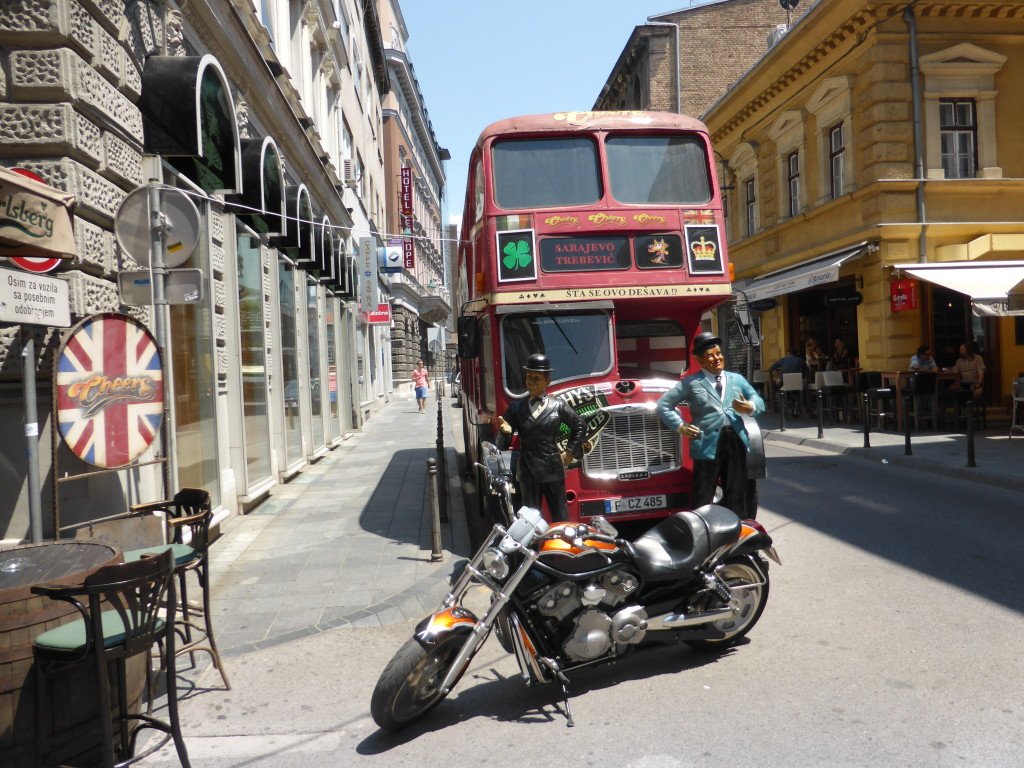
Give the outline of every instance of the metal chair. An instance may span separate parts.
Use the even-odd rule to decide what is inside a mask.
[[[784,373],[782,376],[782,385],[780,390],[784,395],[784,407],[789,408],[790,395],[795,394],[798,405],[798,413],[793,415],[798,415],[802,416],[806,414],[806,383],[802,373]]]
[[[209,570],[209,529],[212,516],[212,505],[209,493],[203,489],[183,488],[172,499],[136,505],[131,508],[132,515],[145,515],[162,514],[167,528],[167,544],[126,551],[123,558],[128,562],[170,547],[173,554],[179,585],[179,619],[176,625],[183,642],[176,651],[179,655],[188,653],[194,667],[194,652],[208,652],[228,691],[231,687],[218,651],[212,624],[210,605]],[[187,581],[189,572],[195,572],[202,595],[202,610],[191,606],[188,599]],[[189,531],[188,543],[184,541],[184,531]],[[196,622],[202,618],[202,627]]]
[[[914,427],[915,431],[920,431],[922,423],[930,422],[932,429],[938,429],[938,399],[937,376],[934,372],[918,371],[913,374],[910,381],[911,386]],[[904,418],[909,418],[911,414],[904,414]]]
[[[828,416],[830,423],[837,423],[841,414],[848,423],[849,421],[848,395],[849,389],[843,377],[842,371],[836,370],[827,370],[816,375],[816,382],[825,395],[825,411]]]
[[[1013,379],[1011,393],[1011,424],[1009,432],[1009,438],[1013,436],[1015,430],[1019,430],[1024,434],[1024,377]],[[1019,422],[1018,420],[1018,414],[1022,414]]]
[[[175,639],[174,624],[175,597],[172,553],[166,551],[134,562],[103,567],[88,577],[82,586],[68,587],[33,586],[32,593],[71,603],[82,614],[80,619],[39,635],[32,644],[36,665],[36,752],[41,765],[47,766],[57,750],[62,763],[67,759],[67,751],[79,745],[54,745],[47,729],[52,720],[51,680],[60,673],[84,664],[92,665],[95,676],[96,711],[103,752],[99,763],[107,768],[120,768],[138,762],[173,740],[181,766],[189,768],[190,764],[179,724],[174,646]],[[165,722],[150,715],[130,712],[126,665],[129,658],[145,653],[148,664],[153,644],[162,643],[166,649],[166,682],[168,718]],[[144,729],[160,730],[165,735],[138,755],[134,754],[137,735]],[[112,718],[109,667],[113,662],[115,669],[117,704],[116,715]],[[117,722],[117,738],[115,742],[113,721]]]
[[[863,371],[858,374],[857,392],[867,395],[867,412],[864,416],[868,419],[877,419],[879,429],[885,429],[886,423],[890,421],[895,424],[896,419],[895,394],[892,388],[882,386],[882,377],[881,372],[873,371]]]

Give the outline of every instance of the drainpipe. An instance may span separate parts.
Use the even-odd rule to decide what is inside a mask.
[[[675,110],[677,114],[682,114],[681,97],[681,80],[680,51],[680,29],[678,23],[674,22],[660,21],[654,21],[652,17],[648,17],[647,22],[648,26],[669,26],[674,28],[675,38],[674,54],[675,62],[674,70],[676,91],[675,96]]]
[[[918,220],[921,227],[919,238],[919,262],[927,262],[927,255],[925,230],[926,222],[926,212],[924,192],[924,174],[921,97],[917,40],[916,19],[912,3],[904,9],[903,16],[908,27],[909,41],[910,76],[912,89],[914,139],[915,153],[915,175],[917,183],[915,194]]]

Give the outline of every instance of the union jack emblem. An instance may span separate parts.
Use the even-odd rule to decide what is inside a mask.
[[[130,464],[150,447],[159,433],[163,410],[163,375],[160,352],[154,338],[145,327],[130,317],[114,313],[104,313],[92,317],[80,324],[62,345],[58,358],[56,376],[57,392],[56,403],[59,431],[72,452],[86,462],[103,468],[115,468]]]
[[[711,209],[691,209],[682,211],[683,221],[687,224],[715,224],[714,213]]]

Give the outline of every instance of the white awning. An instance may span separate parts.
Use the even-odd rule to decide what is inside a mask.
[[[897,264],[893,266],[918,278],[969,296],[974,300],[1006,299],[1009,293],[1024,280],[1024,261],[964,261],[960,262]]]
[[[860,255],[869,243],[865,241],[815,258],[798,265],[767,274],[743,284],[736,284],[735,289],[736,293],[744,295],[747,301],[755,301],[798,291],[817,286],[835,282],[839,279],[839,269],[846,262]]]

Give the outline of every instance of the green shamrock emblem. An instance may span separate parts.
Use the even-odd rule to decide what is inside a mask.
[[[532,259],[529,243],[523,239],[515,242],[508,242],[503,249],[504,256],[503,261],[504,266],[509,270],[526,267],[531,263]]]

